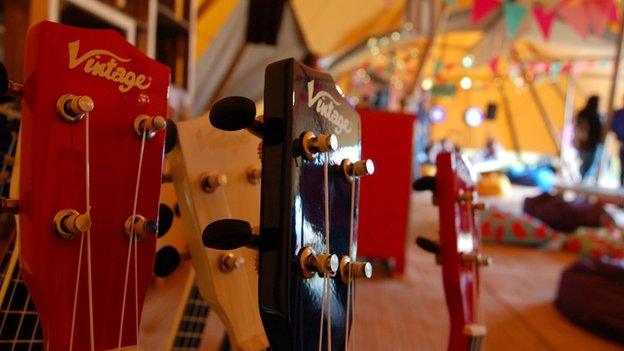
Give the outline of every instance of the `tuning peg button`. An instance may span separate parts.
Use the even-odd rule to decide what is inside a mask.
[[[491,266],[492,262],[492,258],[488,256],[480,253],[462,253],[461,256],[462,261],[468,264],[473,263],[479,266],[487,267]]]
[[[352,279],[363,278],[370,279],[373,274],[373,268],[371,262],[363,262],[353,261],[347,256],[343,256],[340,260],[339,268],[340,274],[342,280],[345,284],[349,283]]]
[[[157,222],[153,220],[149,220],[142,216],[137,214],[138,215],[131,216],[127,219],[124,225],[125,234],[130,238],[134,236],[136,240],[140,240],[152,234],[156,234],[158,230],[158,226]]]
[[[81,214],[77,211],[73,209],[63,209],[54,216],[53,222],[55,231],[62,239],[69,240],[80,234],[89,230],[92,224],[90,217],[86,214]]]
[[[258,236],[253,233],[251,226],[248,222],[242,220],[232,219],[224,219],[222,220],[214,221],[205,227],[202,234],[202,241],[205,247],[222,250],[233,250],[245,246],[254,249],[258,247]]]
[[[135,118],[134,123],[134,129],[139,137],[143,137],[143,134],[146,133],[146,138],[151,139],[159,132],[164,131],[167,127],[167,121],[164,117],[158,116],[152,117],[148,115],[142,114]]]
[[[369,159],[361,160],[353,162],[349,159],[344,159],[341,164],[343,170],[343,174],[346,179],[350,181],[355,177],[359,177],[373,174],[375,170],[373,161]]]
[[[304,278],[311,278],[315,273],[324,274],[335,275],[339,268],[339,260],[337,255],[328,253],[322,254],[318,254],[310,247],[305,247],[300,251],[299,258],[301,271]]]
[[[92,98],[86,95],[80,96],[69,94],[63,94],[57,101],[57,111],[62,118],[67,122],[73,123],[81,120],[90,112],[94,110],[94,102]]]
[[[220,186],[226,185],[228,180],[226,175],[224,174],[209,173],[205,172],[200,175],[200,184],[203,190],[207,192],[212,192]]]
[[[256,166],[248,166],[245,171],[247,179],[251,184],[257,184],[261,179],[262,171],[260,167]]]
[[[301,142],[305,158],[311,160],[319,153],[332,151],[336,151],[338,148],[338,141],[337,137],[333,134],[326,135],[322,134],[317,135],[310,131],[308,131],[303,134],[301,138]]]

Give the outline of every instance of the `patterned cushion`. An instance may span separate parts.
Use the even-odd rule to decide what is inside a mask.
[[[537,246],[546,242],[557,233],[541,221],[525,214],[519,215],[496,208],[491,208],[481,212],[480,218],[482,238],[484,242],[491,242],[530,246]]]

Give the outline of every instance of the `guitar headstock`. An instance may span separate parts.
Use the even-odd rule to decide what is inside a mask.
[[[485,332],[485,326],[479,324],[478,311],[479,289],[479,267],[490,265],[491,259],[480,252],[480,236],[475,212],[483,208],[483,204],[477,202],[475,186],[476,178],[469,165],[462,157],[455,153],[440,153],[436,159],[437,173],[435,177],[424,177],[414,183],[414,190],[431,190],[434,194],[434,202],[439,208],[439,226],[440,238],[439,243],[419,237],[417,243],[420,247],[436,255],[436,260],[442,265],[443,277],[446,299],[451,321],[451,330],[448,350],[479,350]]]
[[[339,92],[332,78],[325,73],[313,70],[292,59],[286,59],[269,65],[266,70],[265,83],[265,112],[262,123],[239,97],[221,101],[211,111],[211,122],[220,128],[230,130],[244,127],[254,134],[263,136],[260,238],[251,235],[249,227],[231,223],[236,236],[229,238],[219,237],[216,223],[204,230],[204,244],[215,246],[228,244],[234,246],[259,244],[260,259],[259,274],[259,295],[262,320],[272,348],[278,350],[301,349],[319,349],[319,342],[337,350],[347,349],[351,319],[355,278],[372,276],[371,263],[357,261],[357,210],[359,186],[359,177],[374,172],[372,160],[361,160],[360,127],[359,117]]]
[[[22,273],[40,316],[47,350],[107,350],[136,345],[142,302],[152,275],[156,238],[163,153],[165,119],[169,81],[169,69],[146,57],[114,31],[77,28],[43,21],[29,30],[26,42],[19,163],[19,220]]]
[[[197,118],[176,123],[177,143],[171,152],[166,155],[171,166],[173,179],[185,228],[186,238],[196,275],[198,288],[211,310],[216,312],[225,325],[233,350],[260,350],[268,348],[268,342],[260,319],[258,304],[258,277],[257,270],[258,252],[247,248],[234,248],[226,250],[207,248],[202,244],[202,230],[211,222],[236,218],[242,219],[255,227],[259,224],[260,183],[261,167],[258,151],[259,139],[244,131],[226,132],[212,127],[207,118]]]

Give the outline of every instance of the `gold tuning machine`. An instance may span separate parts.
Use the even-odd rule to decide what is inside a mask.
[[[319,153],[323,152],[336,151],[338,148],[338,141],[337,137],[333,134],[321,134],[317,135],[310,131],[309,131],[302,134],[301,140],[303,151],[306,159],[311,160]]]
[[[0,198],[0,213],[18,214],[19,212],[19,201],[17,200],[12,199]]]
[[[350,282],[352,278],[363,278],[370,279],[373,274],[373,268],[371,262],[364,262],[352,261],[350,257],[344,256],[340,259],[339,268],[340,274],[342,281],[346,284]]]
[[[476,197],[473,191],[460,191],[458,195],[458,200],[459,202],[472,203],[476,198]]]
[[[92,223],[90,217],[86,214],[81,214],[77,211],[73,209],[63,209],[54,216],[53,223],[53,227],[55,231],[62,239],[69,240],[73,239],[76,236],[89,230]]]
[[[339,268],[339,261],[337,255],[333,254],[318,254],[310,247],[304,247],[301,251],[299,255],[300,268],[304,278],[311,278],[315,273],[324,274],[328,274],[331,276],[335,275]]]
[[[124,230],[128,238],[134,237],[137,241],[142,239],[149,235],[157,233],[158,227],[156,221],[147,219],[143,216],[136,214],[138,215],[131,216],[125,221],[124,226]]]
[[[463,262],[468,264],[473,263],[480,267],[488,267],[492,265],[492,261],[491,257],[488,256],[480,253],[462,253],[461,258]]]
[[[71,123],[77,122],[83,119],[86,115],[94,109],[94,102],[92,98],[86,95],[80,96],[69,94],[63,94],[57,101],[57,111],[64,120]]]
[[[252,184],[256,184],[260,182],[262,174],[262,171],[260,167],[256,166],[248,166],[245,171],[247,180]]]
[[[229,252],[228,253],[222,254],[220,260],[220,270],[226,273],[233,271],[233,270],[241,267],[245,264],[245,260],[243,257],[237,256],[233,253]]]
[[[158,116],[153,117],[143,114],[135,118],[134,123],[134,129],[138,136],[142,137],[145,132],[147,139],[152,139],[157,133],[165,130],[167,126],[167,122],[165,118]]]
[[[212,192],[216,190],[220,186],[226,185],[228,180],[226,174],[220,174],[203,172],[199,177],[200,181],[201,188],[206,192]]]
[[[343,172],[344,177],[350,182],[356,177],[362,177],[360,176],[370,175],[374,173],[375,169],[373,161],[370,159],[361,160],[353,162],[349,159],[344,159],[341,164]]]

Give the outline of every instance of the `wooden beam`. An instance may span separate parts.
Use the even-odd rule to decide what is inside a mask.
[[[519,138],[517,130],[513,116],[511,110],[509,99],[507,93],[505,89],[505,81],[499,74],[495,80],[495,84],[497,85],[498,91],[502,101],[504,110],[511,136],[513,147],[516,153],[518,159],[521,160],[521,151]]]

